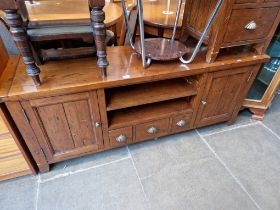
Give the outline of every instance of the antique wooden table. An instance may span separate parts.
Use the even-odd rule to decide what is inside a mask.
[[[61,25],[84,24],[90,24],[90,14],[88,8],[88,0],[46,0],[44,1],[32,1],[35,3],[31,4],[26,0],[26,6],[28,14],[29,23],[29,27],[33,28],[52,25]],[[106,28],[111,27],[115,25],[121,19],[122,15],[122,10],[119,4],[114,3],[106,2],[104,9],[106,15],[105,20]]]

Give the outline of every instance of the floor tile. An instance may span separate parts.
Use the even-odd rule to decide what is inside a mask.
[[[272,102],[272,104],[270,108],[266,111],[265,116],[263,123],[267,126],[272,130],[280,137],[280,95],[277,95]]]
[[[37,190],[37,178],[30,175],[6,181],[0,182],[0,209],[3,210],[34,210],[35,208],[35,201]]]
[[[126,147],[121,147],[123,148],[119,148],[94,154],[82,157],[69,160],[65,161],[55,164],[52,165],[50,172],[45,173],[41,174],[41,180],[43,181],[62,174],[72,171],[72,172],[78,170],[91,167],[98,165],[107,163],[113,161],[128,157],[128,152]]]
[[[131,159],[127,159],[121,161],[82,172],[59,178],[43,183],[40,186],[38,205],[38,210],[60,210],[65,209],[69,210],[73,209],[78,210],[90,210],[94,209],[101,210],[106,209],[110,210],[114,209],[118,210],[135,209],[147,209],[145,197],[135,170],[132,163]]]
[[[204,127],[198,129],[201,135],[207,135],[218,132],[232,128],[242,125],[246,125],[252,123],[253,121],[251,117],[253,115],[247,110],[242,110],[244,111],[240,111],[236,120],[233,125],[228,126],[226,123],[221,123]]]
[[[200,139],[195,131],[189,131],[184,133],[183,133],[160,138],[156,140],[141,143],[129,146],[130,151],[136,167],[138,171],[140,178],[147,177],[162,170],[166,167],[171,166],[179,162],[187,162],[192,161],[198,159],[202,159],[211,156],[210,152]]]
[[[276,209],[280,209],[280,153],[280,140],[278,139],[269,131],[265,127],[258,123],[257,125],[249,126],[205,137],[206,140],[221,158],[227,164],[230,169],[243,184],[247,190],[262,208],[271,210]]]
[[[168,210],[172,209],[181,210],[197,210],[221,209],[234,210],[238,209],[243,210],[257,209],[254,204],[218,161],[217,159],[211,158],[206,159],[194,160],[189,163],[179,163],[173,166],[164,168],[162,171],[152,176],[142,180],[143,185],[152,210]]]

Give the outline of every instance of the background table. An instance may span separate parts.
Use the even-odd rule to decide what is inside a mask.
[[[161,37],[171,37],[175,19],[176,15],[177,5],[178,1],[176,0],[154,0],[156,1],[143,0],[143,13],[145,28],[145,33],[146,33]],[[184,7],[184,1],[181,6],[181,11],[180,16],[178,22],[177,33],[178,35],[182,24],[182,23]]]
[[[63,25],[83,24],[87,25],[90,24],[90,16],[88,4],[88,0],[44,0],[42,1],[34,1],[34,4],[30,4],[27,0],[26,2],[26,6],[28,14],[29,23],[29,27],[34,28],[46,26]],[[106,16],[105,21],[106,27],[110,27],[115,25],[121,19],[122,15],[122,10],[119,4],[107,2],[104,8],[105,16]]]

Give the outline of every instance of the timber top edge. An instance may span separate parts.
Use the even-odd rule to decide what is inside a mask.
[[[199,53],[194,62],[190,64],[183,64],[177,60],[173,62],[163,62],[159,63],[155,62],[147,69],[142,68],[141,58],[127,46],[119,46],[106,48],[109,62],[107,78],[103,78],[97,65],[95,57],[58,61],[52,61],[40,66],[41,70],[40,76],[42,81],[42,85],[37,87],[33,85],[31,77],[27,76],[25,72],[25,67],[22,60],[16,57],[12,57],[0,79],[0,100],[5,101],[25,99],[69,93],[79,92],[101,88],[106,88],[159,80],[181,77],[215,71],[223,70],[236,67],[256,64],[268,61],[269,56],[265,55],[257,55],[251,52],[229,51],[225,53],[221,53],[217,60],[213,63],[209,64],[205,62],[205,51]]]

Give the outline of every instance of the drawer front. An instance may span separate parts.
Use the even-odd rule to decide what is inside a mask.
[[[156,138],[157,137],[168,134],[169,121],[168,117],[167,119],[164,119],[151,122],[147,123],[140,124],[135,126],[135,141],[139,141]]]
[[[114,147],[122,146],[128,144],[132,142],[133,136],[132,127],[124,127],[126,128],[122,128],[109,131],[109,134],[110,144],[113,148]]]
[[[172,134],[174,132],[178,132],[190,129],[191,117],[193,115],[189,114],[185,114],[187,115],[182,115],[176,116],[171,119],[172,120],[171,125],[171,130]]]
[[[271,8],[246,9],[237,9],[232,11],[232,14],[227,27],[226,33],[223,40],[223,43],[228,43],[253,40],[266,38],[266,37],[271,29],[277,15],[279,8],[277,7],[273,7]]]

